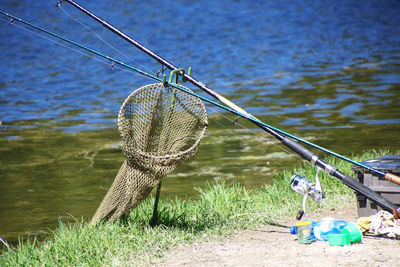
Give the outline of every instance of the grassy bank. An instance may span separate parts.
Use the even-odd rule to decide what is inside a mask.
[[[301,196],[292,192],[289,186],[289,180],[291,175],[301,170],[303,176],[311,178],[315,175],[315,168],[308,165],[288,170],[281,174],[272,184],[251,190],[247,190],[238,184],[211,184],[205,189],[198,189],[198,198],[194,200],[171,199],[161,201],[159,206],[160,214],[159,225],[151,228],[148,224],[152,211],[153,199],[148,199],[137,208],[131,212],[125,220],[107,225],[89,226],[85,221],[78,221],[72,225],[61,224],[45,242],[39,244],[33,239],[14,249],[16,253],[4,252],[0,259],[0,266],[36,266],[49,265],[70,266],[74,265],[83,266],[106,266],[120,264],[136,264],[144,260],[148,261],[155,257],[161,257],[166,250],[183,243],[212,240],[222,238],[235,230],[253,228],[281,221],[286,218],[295,216],[301,205]],[[355,198],[351,190],[335,179],[322,174],[322,181],[327,198],[323,204],[319,205],[309,202],[309,212],[336,207],[344,206]],[[331,157],[326,160],[333,164],[346,173],[352,174],[351,165]],[[352,157],[358,161],[377,157],[383,154],[388,154],[388,151],[364,153],[360,156]]]

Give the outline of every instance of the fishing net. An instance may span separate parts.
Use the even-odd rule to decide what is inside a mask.
[[[130,210],[140,204],[161,181],[165,176],[185,160],[195,155],[201,139],[205,133],[208,123],[205,107],[201,100],[185,92],[164,86],[161,82],[141,87],[128,96],[121,107],[118,119],[118,126],[122,141],[122,150],[126,158],[109,190],[101,203],[92,219],[91,223],[95,224],[100,221],[111,222],[117,219]]]

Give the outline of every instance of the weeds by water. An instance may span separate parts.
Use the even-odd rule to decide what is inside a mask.
[[[308,165],[294,168],[283,173],[271,184],[251,190],[246,189],[238,184],[227,184],[223,183],[211,184],[205,189],[198,189],[198,199],[170,199],[161,201],[159,208],[159,223],[153,227],[149,226],[154,199],[148,199],[125,218],[112,224],[92,226],[82,220],[72,224],[64,224],[60,222],[59,226],[46,241],[40,243],[35,240],[26,240],[15,248],[15,252],[4,252],[0,257],[0,266],[84,266],[135,265],[159,257],[179,244],[213,240],[222,238],[235,230],[253,228],[273,223],[277,223],[289,217],[294,217],[301,204],[301,196],[292,192],[289,186],[290,176],[301,170],[304,177],[313,177],[315,173],[315,168]],[[318,210],[344,206],[355,199],[353,192],[337,180],[323,174],[321,179],[328,198],[322,205],[313,204],[309,205],[309,212],[314,212]],[[352,174],[351,164],[331,158],[326,159],[345,173]],[[378,152],[373,151],[354,158],[358,161],[377,157],[382,154],[388,154],[387,150]]]

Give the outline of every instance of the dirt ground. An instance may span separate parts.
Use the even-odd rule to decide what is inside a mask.
[[[343,247],[329,246],[328,242],[320,241],[309,244],[299,244],[295,235],[290,234],[289,227],[297,221],[294,219],[277,225],[270,225],[262,229],[240,231],[235,233],[222,242],[208,243],[197,243],[190,245],[182,245],[178,248],[168,252],[166,257],[149,262],[149,266],[317,266],[321,267],[336,266],[400,266],[400,240],[364,235],[361,243]],[[337,210],[332,210],[324,214],[309,215],[305,218],[316,221],[327,216],[354,222],[358,219],[356,206]]]

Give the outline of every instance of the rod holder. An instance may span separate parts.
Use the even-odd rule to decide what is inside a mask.
[[[168,83],[166,80],[166,76],[164,73],[162,80],[162,82],[165,87],[169,85],[167,84],[173,84],[171,83],[178,84],[179,78],[179,76],[182,76],[182,80],[183,82],[187,82],[187,78],[185,76],[186,73],[189,75],[191,75],[191,67],[189,67],[187,72],[185,70],[184,68],[180,68],[172,70],[170,73]]]

